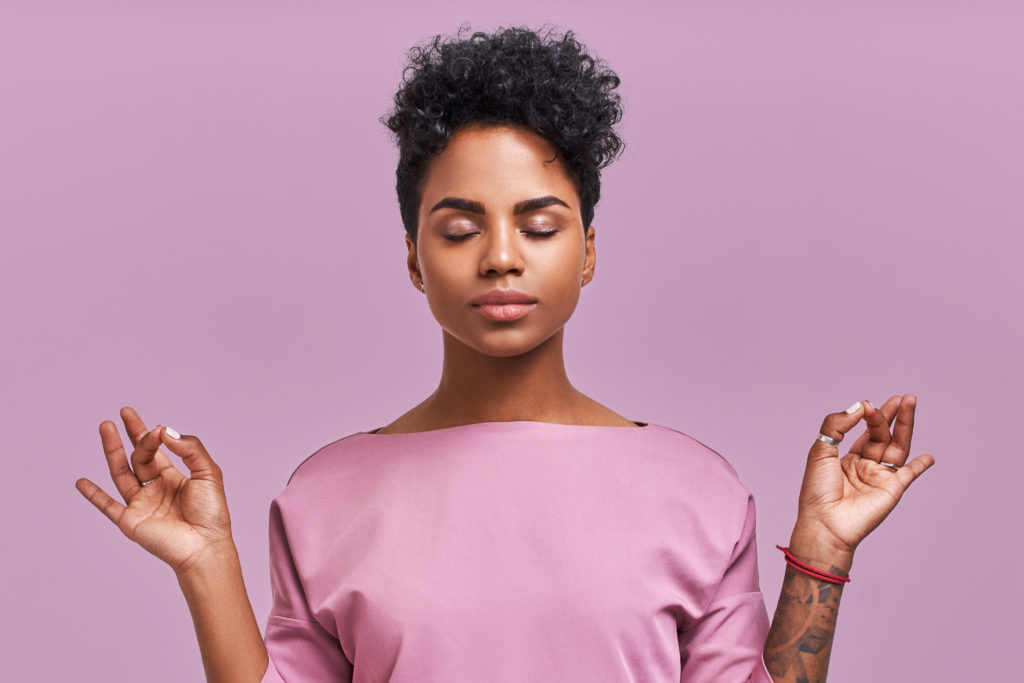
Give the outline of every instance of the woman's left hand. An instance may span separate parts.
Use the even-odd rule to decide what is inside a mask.
[[[810,450],[799,499],[799,514],[790,544],[790,551],[799,559],[847,572],[852,564],[853,553],[858,544],[889,515],[912,482],[936,462],[931,454],[923,454],[908,461],[914,424],[916,397],[911,394],[893,396],[877,409],[864,400],[852,411],[829,414],[822,423],[821,434],[840,441],[863,417],[868,428],[853,444],[845,456],[838,458],[840,445],[831,445],[817,439]],[[893,468],[879,463],[890,463]]]

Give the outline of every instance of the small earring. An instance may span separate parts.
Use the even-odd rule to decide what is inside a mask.
[[[425,285],[421,280],[420,285],[421,292],[425,292]]]
[[[583,276],[581,276],[581,287],[584,285],[585,281],[585,275]]]

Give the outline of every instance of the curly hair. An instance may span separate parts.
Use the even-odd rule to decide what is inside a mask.
[[[539,33],[526,28],[503,28],[491,34],[476,32],[467,38],[463,37],[469,26],[463,25],[454,36],[438,35],[426,43],[412,48],[392,110],[380,120],[392,131],[400,152],[396,175],[396,187],[403,224],[415,244],[422,183],[432,158],[443,150],[455,132],[468,124],[525,126],[551,142],[578,190],[584,227],[590,226],[600,194],[600,170],[612,162],[624,146],[614,127],[622,117],[621,97],[613,91],[621,81],[602,61],[590,55],[570,30],[561,35],[550,29]]]

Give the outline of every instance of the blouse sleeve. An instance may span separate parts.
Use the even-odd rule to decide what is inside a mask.
[[[756,683],[772,683],[763,661],[763,650],[769,628],[769,621],[762,594],[760,590],[757,564],[754,501],[748,496],[746,517],[741,532],[721,581],[713,597],[700,618],[692,625],[679,633],[682,668],[680,683],[704,681],[736,681]]]
[[[273,603],[265,631],[265,641],[269,658],[268,668],[261,683],[274,683],[300,681],[329,681],[352,682],[352,666],[343,652],[338,639],[317,622],[309,608],[290,549],[279,504],[276,500],[271,504],[270,519],[270,556]]]

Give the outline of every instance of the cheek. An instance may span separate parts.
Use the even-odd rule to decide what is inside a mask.
[[[432,287],[438,291],[447,291],[452,289],[458,281],[460,270],[466,266],[446,257],[443,253],[421,253],[419,265],[428,290]]]
[[[578,285],[582,273],[585,253],[582,249],[569,248],[558,253],[541,254],[533,260],[535,273],[540,276],[547,287],[553,290],[572,290],[574,284]]]
[[[444,259],[434,259],[420,265],[426,286],[425,294],[430,308],[435,318],[441,323],[465,307],[472,291],[472,282],[467,282],[468,276],[463,273],[457,263],[446,263]]]

